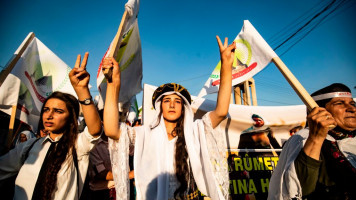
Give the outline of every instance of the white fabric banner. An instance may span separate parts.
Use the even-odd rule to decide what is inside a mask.
[[[142,58],[141,43],[139,33],[137,18],[138,13],[139,9],[139,0],[130,0],[126,3],[125,8],[128,12],[129,16],[126,25],[123,30],[123,33],[120,48],[117,54],[116,60],[119,64],[121,72],[121,85],[119,101],[121,105],[129,101],[130,101],[131,97],[139,93],[142,89]],[[98,103],[98,108],[102,110],[105,101],[106,91],[106,80],[102,71],[102,62],[101,62],[98,70],[97,79],[97,86],[101,97]],[[112,42],[107,52],[105,53],[104,58],[108,56],[110,51],[112,51]]]
[[[259,72],[268,65],[273,57],[277,57],[276,53],[272,49],[266,42],[253,26],[248,20],[244,20],[244,24],[241,31],[234,40],[236,44],[235,57],[232,70],[232,85],[236,85],[242,82],[247,80],[252,77]],[[197,97],[202,97],[208,94],[215,93],[218,91],[220,83],[220,74],[221,62],[219,62],[212,73]]]
[[[249,134],[254,135],[258,132],[271,132],[280,146],[290,137],[292,129],[298,127],[300,128],[305,126],[306,118],[306,109],[305,105],[287,106],[249,106],[230,104],[228,117],[221,123],[221,127],[225,129],[227,144],[227,149],[232,150],[238,149],[240,139],[242,134]],[[147,123],[150,124],[155,115],[154,116],[155,111],[152,105],[152,94],[157,87],[146,84],[144,85],[143,102],[143,123]],[[201,118],[206,112],[214,110],[217,102],[210,100],[193,96],[192,97],[192,108],[195,114],[195,118]]]
[[[70,83],[68,74],[72,69],[59,58],[38,39],[34,38],[24,52],[0,88],[0,100],[1,110],[11,116],[11,109],[7,109],[12,105],[17,105],[17,111],[16,118],[32,126],[34,132],[36,130],[41,108],[44,101],[52,92],[59,91],[69,93],[76,97],[75,91]]]

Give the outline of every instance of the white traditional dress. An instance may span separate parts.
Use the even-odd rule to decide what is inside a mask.
[[[227,168],[225,135],[218,125],[214,130],[208,113],[200,120],[193,121],[193,112],[188,101],[179,93],[173,91],[164,93],[156,100],[155,107],[157,112],[157,116],[151,125],[132,128],[128,126],[124,123],[120,123],[121,136],[119,140],[115,140],[109,139],[109,148],[115,184],[117,199],[129,199],[129,181],[128,177],[129,167],[128,161],[130,144],[135,147],[134,154],[134,159],[135,181],[138,200],[145,199],[151,200],[156,199],[160,200],[174,198],[174,192],[180,184],[175,177],[175,166],[174,162],[176,138],[170,141],[168,139],[164,122],[163,117],[159,118],[160,108],[160,103],[159,99],[164,95],[169,95],[174,93],[182,97],[185,102],[184,107],[185,111],[184,122],[184,133],[190,166],[196,183],[200,191],[212,199],[228,199],[229,195],[229,180]]]

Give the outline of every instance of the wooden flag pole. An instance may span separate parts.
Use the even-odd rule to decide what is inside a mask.
[[[277,67],[281,72],[298,95],[307,107],[308,111],[311,111],[313,108],[318,107],[320,107],[318,105],[305,89],[296,78],[290,71],[282,61],[279,57],[274,57],[276,58],[272,58],[272,60]],[[329,125],[329,129],[331,129],[335,128],[335,125]]]
[[[9,150],[11,148],[11,144],[13,140],[14,136],[14,127],[16,116],[17,105],[12,105],[12,109],[9,125],[9,129],[7,137],[6,148]]]
[[[108,57],[113,57],[115,58],[120,47],[121,42],[123,33],[123,28],[125,27],[127,20],[128,17],[127,14],[128,13],[125,9],[124,15],[123,13],[122,19],[119,26],[117,33],[115,36],[111,46],[110,51]],[[111,81],[112,75],[112,68],[108,69],[105,69],[103,72],[103,73],[105,77],[108,81]]]
[[[277,67],[278,68],[289,83],[297,94],[307,107],[307,108],[310,112],[313,108],[318,107],[317,103],[314,100],[300,83],[287,67],[282,61],[279,57],[276,57],[272,58],[272,60]]]
[[[12,58],[10,59],[5,68],[1,73],[0,76],[0,87],[5,80],[8,75],[12,70],[16,64],[18,60],[19,60],[23,53],[35,36],[36,35],[32,32],[30,32],[22,43],[19,47],[15,52]]]

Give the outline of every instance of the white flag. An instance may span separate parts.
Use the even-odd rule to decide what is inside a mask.
[[[117,54],[116,60],[119,64],[121,72],[121,85],[119,97],[119,102],[123,104],[130,101],[131,97],[139,93],[142,89],[142,58],[141,45],[138,26],[137,17],[139,9],[139,0],[130,0],[126,3],[125,8],[129,16],[127,20],[126,26],[124,27],[120,47]],[[103,102],[105,102],[106,90],[106,80],[102,71],[102,62],[101,62],[98,70],[97,79],[97,85],[99,92],[101,96],[98,106],[99,110],[103,108]],[[104,58],[108,56],[110,51],[113,45],[112,42],[107,52],[105,53]]]
[[[17,105],[16,118],[32,126],[34,131],[37,129],[38,121],[43,103],[47,97],[55,91],[59,91],[72,94],[76,97],[75,92],[70,82],[68,74],[72,69],[59,58],[38,39],[34,38],[23,53],[12,70],[3,83],[0,88],[0,110],[11,115],[11,105]]]
[[[248,20],[244,20],[244,24],[241,31],[235,39],[236,46],[235,55],[235,59],[233,64],[232,73],[232,85],[235,85],[247,80],[252,77],[266,67],[273,57],[277,57],[277,55],[256,30]],[[201,97],[209,94],[218,92],[219,87],[220,83],[220,74],[221,62],[219,62],[205,84],[203,88],[200,92],[198,96]]]

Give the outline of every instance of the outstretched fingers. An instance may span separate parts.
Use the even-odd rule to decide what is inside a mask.
[[[236,48],[235,41],[233,41],[229,46],[228,39],[229,38],[225,37],[224,44],[222,44],[221,40],[218,35],[217,37],[216,35],[216,37],[218,44],[219,47],[221,52],[222,52],[226,49],[228,49],[228,51],[232,51]]]
[[[78,53],[77,57],[74,68],[79,68],[81,60],[81,55],[79,54]]]
[[[219,37],[220,36],[216,36],[216,37],[218,44],[218,45],[221,50],[223,46],[221,41]]]
[[[84,56],[83,60],[81,64],[81,67],[80,68],[84,70],[86,69],[87,62],[89,54],[87,51]]]
[[[228,39],[229,38],[225,37],[224,45],[225,49],[228,45]]]
[[[86,70],[86,67],[88,59],[89,54],[87,51],[84,56],[82,63],[81,60],[81,55],[79,54],[78,53],[74,68],[80,69],[82,70]]]

